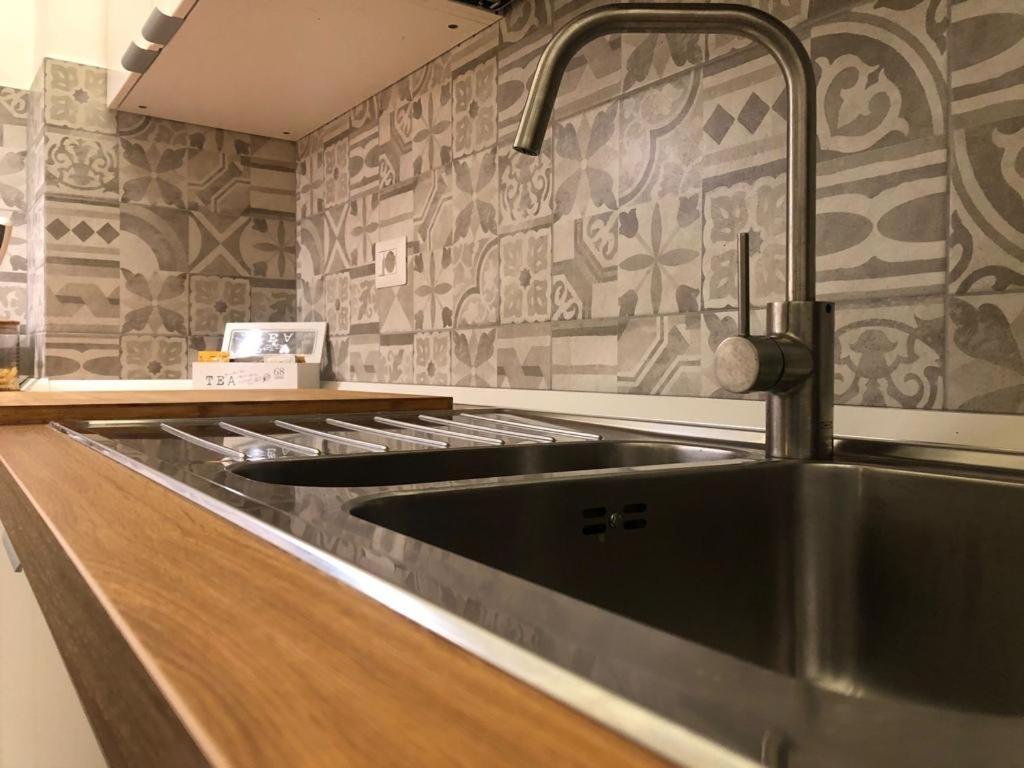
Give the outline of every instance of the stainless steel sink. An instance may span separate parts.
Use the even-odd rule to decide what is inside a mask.
[[[844,464],[766,463],[690,470],[646,476],[589,478],[383,497],[355,505],[354,516],[766,668],[835,691],[862,697],[883,694],[965,711],[1011,716],[1024,715],[1024,486],[1016,483]]]
[[[451,448],[439,451],[409,451],[397,453],[351,455],[243,462],[232,465],[231,470],[244,477],[266,483],[300,486],[343,487],[393,486],[497,477],[728,460],[746,456],[746,452],[665,442],[605,441],[467,448]]]

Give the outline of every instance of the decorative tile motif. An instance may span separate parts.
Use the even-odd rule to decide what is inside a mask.
[[[384,189],[379,196],[378,218],[379,230],[375,241],[405,238],[407,246],[407,253],[418,253],[419,244],[415,236],[415,189],[412,183],[407,182]],[[371,260],[373,251],[371,246]]]
[[[50,125],[114,135],[116,129],[113,112],[107,109],[107,78],[105,69],[49,59],[45,59],[44,67],[45,104],[44,108],[45,122]]]
[[[138,273],[121,268],[121,333],[171,334],[183,336],[187,334],[188,299],[186,275],[182,273],[162,272]]]
[[[582,48],[572,59],[566,69],[554,108],[555,116],[560,119],[588,110],[619,95],[622,81],[622,44],[620,35],[606,35],[592,41]],[[576,13],[566,13],[556,8],[555,30],[560,28]]]
[[[414,235],[422,249],[439,249],[450,245],[452,241],[454,221],[452,199],[450,165],[420,176],[414,189]]]
[[[497,387],[497,364],[495,351],[496,327],[486,329],[464,330],[452,331],[451,381],[454,386]]]
[[[373,245],[377,239],[379,198],[375,193],[350,200],[344,205],[327,211],[324,217],[324,244],[328,272],[334,272],[352,267],[371,264],[373,260]]]
[[[120,278],[116,260],[48,256],[45,271],[45,306],[46,328],[47,332],[94,334],[118,333],[120,329],[120,308],[119,304]]]
[[[409,101],[402,101],[381,116],[379,132],[380,152],[379,172],[382,186],[389,186],[396,183],[413,179],[431,168],[432,138],[430,126],[430,97],[428,93]]]
[[[119,194],[118,185],[118,141],[114,138],[101,135],[47,128],[45,135],[45,174],[47,194],[52,194],[85,199],[101,199],[116,200]]]
[[[457,245],[452,248],[454,299],[454,321],[456,327],[492,325],[498,322],[499,310],[499,250],[497,237]]]
[[[365,334],[369,332],[369,325],[375,334],[379,327],[378,305],[376,299],[376,293],[375,278],[372,266],[353,270],[350,276],[350,293],[349,310],[353,334]]]
[[[950,63],[952,94],[952,112],[954,127],[961,127],[994,122],[1005,118],[1024,114],[1024,8],[1015,0],[956,0],[951,7]]]
[[[413,356],[413,334],[382,334],[380,338],[380,351],[383,368],[382,381],[389,383],[398,383],[411,384],[413,380],[414,365]]]
[[[301,268],[299,272],[300,278],[297,294],[298,310],[298,320],[302,322],[323,322],[326,312],[324,282],[322,278],[318,276],[310,279],[302,278]]]
[[[242,242],[243,236],[250,223],[247,218],[205,210],[195,210],[189,213],[189,273],[237,276],[249,276],[251,269],[242,253]]]
[[[143,334],[128,334],[121,337],[121,377],[129,379],[176,379],[185,378],[188,358],[186,340],[185,336],[167,336]]]
[[[952,139],[951,217],[949,235],[949,287],[959,294],[999,291],[1024,291],[1024,197],[1020,194],[1024,180],[1019,161],[1024,148],[1024,116],[954,131]]]
[[[551,326],[547,323],[521,325],[503,325],[498,327],[496,345],[497,377],[497,386],[506,388],[523,389],[551,389]]]
[[[452,143],[453,139],[452,112],[452,92],[451,83],[447,80],[436,85],[429,94],[430,117],[427,123],[426,128],[429,133],[431,167],[437,169],[450,165],[453,157]]]
[[[379,127],[376,121],[368,128],[354,133],[349,138],[349,194],[354,197],[362,195],[376,190],[380,179],[379,168],[380,157],[379,134]],[[353,114],[353,129],[355,129],[356,118]]]
[[[27,274],[0,273],[0,319],[12,319],[24,321],[28,312],[27,299]]]
[[[260,158],[255,156],[247,159],[250,177],[250,214],[282,214],[293,216],[296,208],[297,190],[297,178],[294,161],[282,160],[274,158]],[[347,167],[342,167],[342,173],[345,179],[343,191],[337,184],[333,189],[333,194],[346,193],[340,200],[347,198]]]
[[[348,200],[349,194],[348,159],[348,143],[347,136],[342,136],[324,145],[324,182],[325,186],[324,197],[325,208],[329,209],[342,204]]]
[[[0,146],[0,205],[8,209],[24,210],[27,206],[26,197],[26,151],[22,149],[14,149]]]
[[[249,163],[242,158],[217,152],[194,150],[189,151],[187,163],[189,184],[188,193],[189,207],[194,210],[202,208],[225,214],[237,214],[246,211],[250,206],[250,189],[251,179]]]
[[[944,137],[904,144],[880,152],[847,157],[819,166],[817,281],[819,297],[846,298],[943,291],[946,278],[946,251],[948,200],[948,153]],[[780,185],[774,199],[776,210],[783,210],[783,192]],[[781,275],[780,256],[773,257],[775,275]],[[776,250],[781,254],[783,240],[776,236]],[[777,280],[781,292],[781,276]]]
[[[494,145],[497,139],[497,57],[489,57],[470,68],[453,73],[453,151],[455,157],[461,157],[481,151]]]
[[[949,355],[947,381],[947,407],[956,410],[1024,414],[1024,293],[1006,295],[951,297],[948,312]]]
[[[583,320],[552,323],[551,370],[552,389],[601,392],[617,392],[617,378],[618,340],[621,321],[616,319]]]
[[[822,159],[945,134],[948,95],[946,54],[948,14],[943,3],[916,0],[901,4],[881,3],[868,4],[815,26],[810,45],[811,55],[820,72],[818,90],[818,131]]]
[[[7,252],[0,260],[0,275],[14,273],[23,273],[28,271],[29,263],[29,245],[28,238],[29,234],[28,215],[24,211],[14,210],[11,220],[12,231]]]
[[[639,91],[624,98],[621,104],[621,126],[619,165],[619,205],[623,206],[666,198],[677,198],[700,184],[702,163],[700,152],[702,116],[700,99],[701,79],[697,72],[670,79],[656,86]]]
[[[0,124],[24,125],[27,121],[28,110],[29,92],[24,90],[4,86],[0,86]]]
[[[700,310],[700,256],[701,252],[700,211],[700,196],[696,193],[675,201],[669,200],[647,204],[623,211],[619,217],[619,262],[617,274],[620,314],[624,316],[693,312]]]
[[[504,234],[549,223],[552,219],[553,177],[550,136],[538,156],[533,157],[515,151],[509,142],[503,143],[499,148],[499,202],[500,216],[499,231]]]
[[[190,330],[193,334],[208,335],[221,335],[227,322],[247,322],[250,315],[250,294],[248,279],[194,274],[189,277],[190,307]]]
[[[380,322],[380,329],[382,333],[406,333],[412,331],[414,326],[413,317],[413,303],[414,291],[412,282],[408,281],[403,286],[379,288],[375,291]]]
[[[212,152],[226,155],[231,158],[252,155],[252,137],[243,133],[204,126],[188,125],[188,146],[195,152]]]
[[[619,216],[615,211],[584,216],[572,221],[572,229],[566,241],[559,240],[557,228],[553,251],[552,278],[552,320],[574,320],[615,317],[619,314],[617,280]]]
[[[542,228],[500,238],[500,322],[504,324],[547,321],[551,316],[551,228]]]
[[[839,303],[836,314],[836,365],[835,402],[840,404],[934,409],[944,407],[945,332],[943,297],[924,297],[914,301],[889,300],[863,305]]]
[[[323,214],[299,222],[297,229],[297,274],[301,280],[312,280],[325,273],[324,230]]]
[[[633,394],[659,394],[683,396],[699,396],[702,388],[701,316],[697,313],[686,314],[631,318],[627,320],[618,341],[618,392]]]
[[[703,63],[705,56],[705,36],[698,34],[624,34],[622,38],[623,75],[622,84],[623,93],[627,93],[646,85],[660,81]]]
[[[350,316],[349,312],[350,290],[350,277],[348,272],[340,272],[324,276],[326,314],[325,319],[328,324],[328,332],[332,335],[347,335],[350,330]]]
[[[251,321],[282,322],[296,321],[297,317],[297,295],[295,279],[282,279],[253,277],[251,281],[250,289],[251,297]]]
[[[500,145],[510,142],[521,118],[528,90],[534,76],[540,56],[552,35],[550,22],[535,30],[537,34],[529,34],[516,44],[513,49],[502,48],[498,61],[497,96],[497,132]],[[529,3],[517,3],[512,9],[513,14],[520,8],[528,8]]]
[[[116,119],[117,134],[121,139],[136,143],[149,144],[159,144],[169,147],[188,147],[188,141],[189,125],[180,122],[127,112],[117,111],[115,115]]]
[[[355,334],[349,337],[347,364],[347,374],[344,380],[359,382],[384,382],[385,367],[382,353],[380,336],[375,333],[370,334]]]
[[[496,152],[492,149],[455,161],[454,166],[454,187],[452,198],[455,213],[454,230],[454,243],[463,243],[475,240],[485,236],[497,234],[497,171]]]
[[[120,209],[120,243],[121,266],[134,272],[145,273],[156,271],[185,272],[189,265],[189,215],[184,211],[174,209],[130,204],[121,204]]]
[[[449,330],[421,332],[414,335],[414,384],[449,385],[451,380],[451,334]]]
[[[555,186],[554,207],[556,219],[556,243],[565,242],[566,233],[574,227],[574,221],[582,216],[618,208],[618,132],[617,127],[618,105],[614,103],[564,122],[554,124],[554,182]]]
[[[241,238],[241,251],[243,259],[254,277],[294,279],[296,275],[296,223],[291,217],[282,218],[262,217],[248,219]]]
[[[412,257],[411,266],[413,293],[414,326],[417,330],[451,328],[454,323],[454,283],[452,253],[449,247],[436,251],[426,251]]]
[[[737,306],[736,272],[736,243],[739,233],[750,233],[750,293],[752,303],[759,306],[782,298],[785,290],[786,244],[785,175],[760,177],[749,183],[741,182],[725,186],[705,187],[703,195],[703,307],[711,309]],[[824,254],[819,250],[818,285],[822,284],[826,267],[820,259]]]
[[[122,202],[185,208],[188,185],[186,148],[149,142],[143,143],[121,138],[120,143],[119,168]]]
[[[346,380],[347,373],[349,340],[344,336],[330,336],[327,340],[329,344],[331,361],[331,373],[330,378],[335,381],[342,381]]]
[[[121,374],[120,351],[120,337],[115,334],[98,335],[94,334],[80,334],[48,333],[45,337],[45,359],[44,368],[46,376],[51,379],[117,379]]]

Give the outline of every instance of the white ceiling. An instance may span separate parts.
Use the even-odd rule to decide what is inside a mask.
[[[255,134],[298,139],[495,22],[495,15],[447,0],[199,0],[175,35],[120,105],[120,109]]]

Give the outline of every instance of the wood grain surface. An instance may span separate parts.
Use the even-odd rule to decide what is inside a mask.
[[[248,390],[244,392],[209,390],[58,392],[0,392],[0,425],[43,424],[53,421],[102,419],[168,418],[195,418],[237,416],[331,414],[373,411],[431,410],[451,408],[452,400],[446,397],[357,392],[325,389],[306,390]]]
[[[657,757],[342,584],[199,507],[42,425],[0,428],[0,458],[30,503],[0,506],[0,516],[17,518],[10,530],[34,588],[49,591],[76,580],[87,588],[99,610],[77,612],[55,599],[41,600],[51,626],[73,621],[91,636],[107,638],[112,652],[68,650],[68,632],[58,638],[99,737],[114,766],[180,767],[195,764],[260,768],[312,766],[665,766]],[[155,701],[111,636],[113,626],[160,695]],[[165,723],[156,735],[146,734],[143,721],[151,714],[160,723],[165,705],[184,728]],[[143,761],[122,742],[137,738],[147,753]]]

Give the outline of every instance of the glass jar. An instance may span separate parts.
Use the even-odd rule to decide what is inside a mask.
[[[13,320],[0,320],[0,391],[13,390],[19,390],[19,375],[18,370],[20,334],[19,336],[20,322]]]

